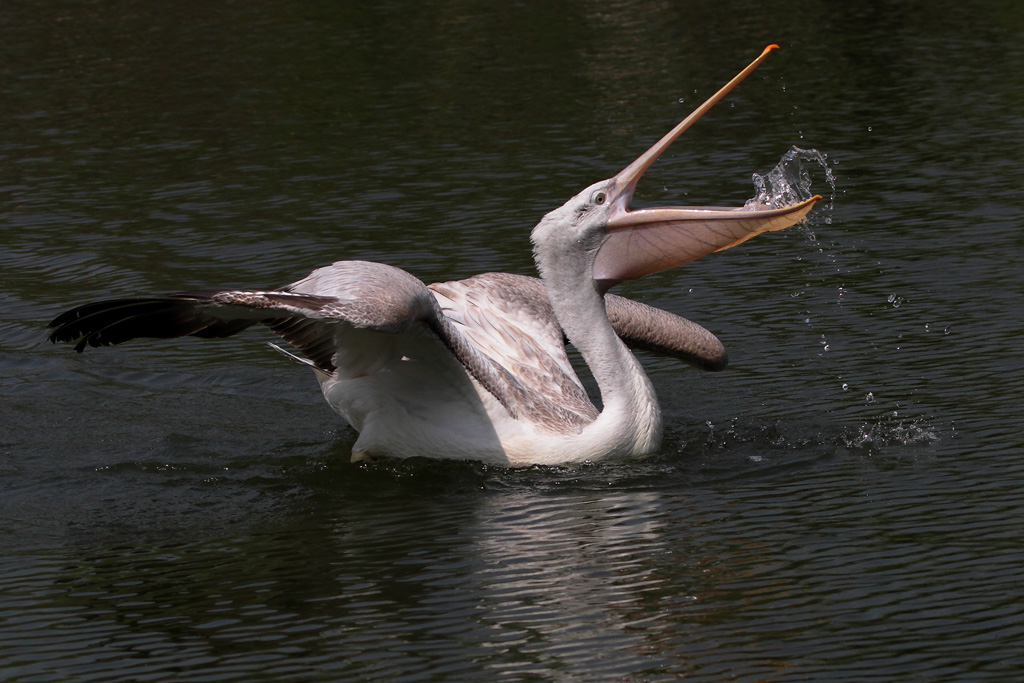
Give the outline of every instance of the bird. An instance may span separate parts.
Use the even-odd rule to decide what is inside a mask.
[[[779,47],[769,44],[758,57],[621,172],[586,188],[541,219],[530,235],[539,278],[509,273],[483,273],[461,280],[429,284],[396,266],[366,261],[337,261],[279,289],[229,289],[98,301],[73,308],[50,322],[50,341],[74,343],[74,350],[121,343],[136,338],[227,337],[255,325],[263,325],[294,348],[271,347],[313,370],[327,403],[359,433],[351,449],[351,461],[417,457],[469,460],[510,467],[561,464],[648,455],[659,451],[663,432],[663,415],[653,387],[631,348],[677,358],[706,370],[720,370],[729,362],[723,344],[706,328],[672,313],[608,292],[613,285],[678,266],[736,245],[759,233],[783,229],[804,220],[820,195],[786,207],[693,207],[629,208],[637,183],[646,170],[675,140]],[[568,357],[566,342],[576,347],[595,381],[600,408],[589,395]]]

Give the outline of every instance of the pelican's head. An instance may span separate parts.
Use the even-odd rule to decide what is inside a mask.
[[[688,128],[759,65],[777,45],[769,45],[755,60],[639,157],[614,177],[591,185],[542,219],[531,235],[542,276],[571,265],[586,272],[603,292],[616,283],[685,264],[707,254],[734,246],[762,232],[783,229],[802,220],[820,196],[815,196],[798,204],[778,209],[748,210],[743,208],[697,207],[650,208],[632,211],[628,208],[639,180],[648,167]]]

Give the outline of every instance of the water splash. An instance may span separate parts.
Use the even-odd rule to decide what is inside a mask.
[[[935,427],[923,418],[906,419],[900,416],[895,410],[872,421],[866,422],[859,427],[847,429],[841,436],[842,443],[849,448],[873,451],[886,446],[900,445],[904,446],[932,444],[940,439]]]
[[[826,181],[831,189],[825,220],[826,224],[831,223],[831,211],[833,207],[836,192],[834,175],[826,154],[814,149],[803,149],[793,145],[781,158],[777,165],[765,175],[754,173],[752,179],[757,194],[745,203],[744,208],[749,210],[767,208],[782,208],[797,204],[813,196],[811,189],[812,183],[809,166],[812,161],[824,169]]]

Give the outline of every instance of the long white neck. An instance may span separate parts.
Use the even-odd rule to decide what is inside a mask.
[[[583,430],[583,441],[606,450],[606,455],[630,455],[651,453],[660,447],[662,424],[660,409],[652,386],[638,361],[617,335],[607,316],[603,298],[594,285],[591,269],[573,258],[570,263],[547,263],[543,255],[538,254],[538,262],[554,312],[569,340],[581,353],[599,387],[603,408],[597,420]]]

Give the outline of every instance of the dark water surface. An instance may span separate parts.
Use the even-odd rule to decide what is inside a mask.
[[[387,3],[342,9],[317,3],[67,2],[0,5],[0,678],[7,680],[677,680],[1012,679],[1024,673],[1024,424],[1022,354],[1024,275],[1024,11],[1020,3],[882,2],[847,8],[827,2]],[[385,260],[431,282],[491,270],[532,273],[528,233],[539,217],[587,185],[619,170],[772,41],[783,48],[659,161],[641,184],[638,203],[740,204],[752,194],[751,173],[765,173],[793,143],[828,153],[838,182],[833,208],[816,210],[811,223],[628,285],[619,292],[696,319],[721,336],[733,362],[723,374],[703,374],[672,361],[644,358],[666,411],[664,451],[640,461],[515,470],[443,462],[347,463],[355,435],[324,405],[312,377],[269,350],[256,330],[231,340],[139,343],[77,355],[44,342],[46,323],[62,310],[98,297],[234,286],[279,286],[338,258]]]

